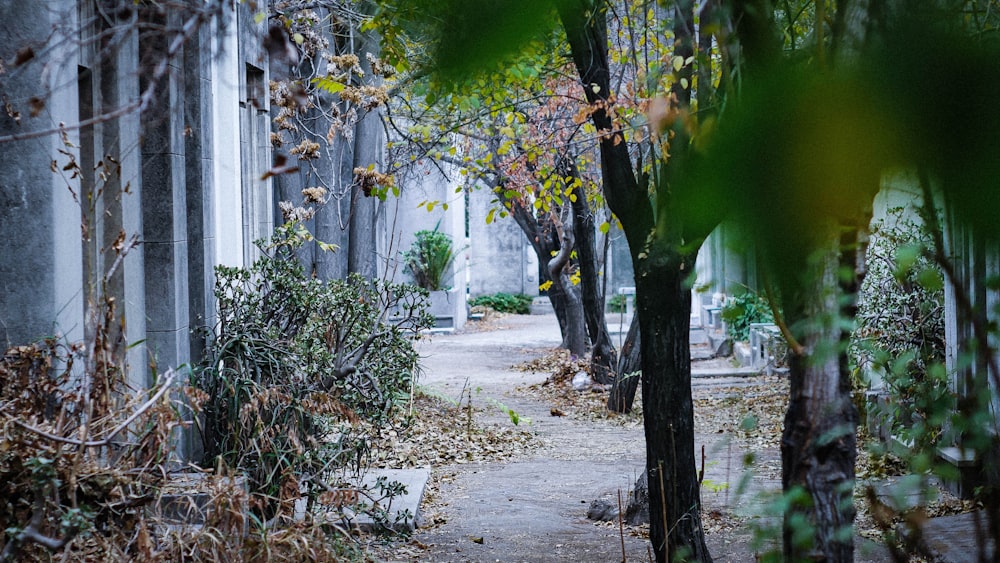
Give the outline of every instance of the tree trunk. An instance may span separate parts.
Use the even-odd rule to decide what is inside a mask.
[[[530,243],[540,263],[548,266],[553,257],[553,252],[559,252],[563,246],[554,223],[549,215],[536,216],[531,210],[517,201],[504,201],[514,219]],[[586,327],[583,314],[573,315],[571,320],[570,310],[573,306],[574,297],[567,292],[566,287],[574,289],[567,279],[565,283],[560,279],[554,279],[547,266],[543,272],[550,278],[539,280],[553,282],[548,294],[550,302],[557,317],[563,342],[563,347],[569,348],[570,333],[582,333],[586,340]],[[574,299],[579,300],[581,296],[577,295]],[[502,199],[502,189],[498,194]],[[579,306],[583,307],[582,301]]]
[[[620,350],[614,382],[610,392],[607,407],[610,411],[620,413],[627,413],[631,411],[637,389],[641,379],[641,340],[639,328],[639,315],[634,315],[624,342]]]
[[[695,469],[694,427],[690,364],[690,323],[691,293],[685,282],[696,257],[664,254],[637,261],[637,312],[642,340],[642,395],[650,498],[650,537],[658,562],[673,561],[679,557],[685,560],[711,561],[704,537],[701,521],[700,487]],[[659,267],[642,267],[652,262]]]
[[[685,283],[694,266],[696,249],[680,254],[680,247],[689,248],[704,235],[685,236],[683,222],[668,223],[677,216],[668,214],[673,195],[664,182],[656,187],[661,226],[657,224],[646,186],[638,184],[627,147],[618,134],[601,136],[600,145],[602,173],[605,196],[610,208],[621,220],[631,252],[636,280],[637,311],[642,339],[641,354],[644,418],[650,491],[651,543],[658,563],[680,559],[700,561],[712,561],[704,540],[700,511],[700,494],[695,467],[693,433],[693,408],[690,385],[690,289]],[[590,118],[598,131],[615,131],[614,124],[607,110],[611,93],[606,14],[601,6],[590,0],[558,2],[558,10],[587,99],[594,109]]]
[[[616,353],[608,333],[604,312],[605,300],[599,284],[598,259],[596,247],[595,220],[585,193],[581,189],[575,190],[576,200],[572,201],[577,257],[580,269],[582,300],[582,304],[591,345],[591,373],[596,382],[605,385],[614,383],[615,378],[613,369],[616,362]]]
[[[838,323],[838,263],[839,236],[831,229],[830,243],[822,260],[803,260],[799,262],[804,273],[796,287],[785,285],[783,289],[786,325],[807,327],[795,334],[790,362],[790,398],[782,440],[783,490],[793,500],[784,520],[783,533],[784,555],[789,561],[814,560],[834,562],[853,562],[853,535],[851,531],[855,513],[852,495],[855,474],[857,413],[851,395],[851,384],[843,347],[832,346],[844,338]],[[812,534],[805,535],[810,541],[794,541],[806,525],[812,525]]]
[[[562,346],[570,351],[575,356],[582,357],[586,352],[587,337],[583,309],[583,302],[580,289],[570,281],[569,271],[570,257],[575,245],[575,233],[572,210],[568,208],[563,209],[564,220],[554,219],[561,243],[561,247],[558,253],[548,261],[548,271],[553,283],[553,287],[562,293],[566,301],[566,313],[567,325]]]

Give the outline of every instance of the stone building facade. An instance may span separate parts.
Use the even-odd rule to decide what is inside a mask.
[[[109,12],[107,3],[67,0],[34,3],[0,0],[2,59],[6,68],[0,80],[7,111],[0,119],[0,308],[0,342],[6,347],[57,334],[72,342],[85,338],[86,316],[101,290],[113,296],[129,342],[130,381],[147,385],[153,372],[197,360],[204,338],[197,328],[211,324],[215,316],[213,267],[217,264],[245,265],[256,256],[252,241],[271,232],[273,209],[270,180],[260,179],[270,163],[266,52],[262,42],[266,23],[256,21],[245,4],[220,2],[182,4],[184,9],[139,8],[125,1]],[[98,283],[108,271],[114,271],[106,285]]]

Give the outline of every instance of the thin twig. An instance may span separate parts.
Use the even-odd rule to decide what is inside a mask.
[[[622,498],[621,490],[619,487],[618,492],[618,519],[620,535],[622,554],[622,563],[627,563],[627,559],[625,547],[623,521]]]
[[[168,370],[160,389],[145,403],[124,421],[111,431],[102,440],[89,441],[79,440],[55,435],[30,425],[18,419],[12,419],[13,423],[25,429],[51,440],[63,443],[86,447],[101,447],[110,445],[113,438],[124,430],[146,411],[154,405],[170,388],[177,373],[173,370]]]
[[[158,84],[169,68],[168,62],[173,59],[198,27],[198,24],[207,18],[207,12],[199,12],[186,21],[180,32],[174,38],[163,57],[149,75],[149,81],[147,87],[139,99],[112,111],[72,124],[59,123],[58,126],[30,132],[16,133],[0,136],[0,144],[8,142],[28,140],[80,129],[122,117],[134,111],[141,113],[151,104],[156,93]]]

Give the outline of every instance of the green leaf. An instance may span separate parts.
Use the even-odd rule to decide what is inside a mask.
[[[312,82],[315,86],[324,91],[331,94],[336,94],[344,90],[346,86],[342,83],[327,77],[317,77],[312,80]]]
[[[944,285],[944,281],[939,271],[934,268],[927,268],[918,273],[917,282],[927,291],[934,292],[943,289]]]
[[[896,266],[897,276],[904,277],[906,273],[913,267],[920,255],[921,249],[920,245],[916,244],[911,244],[898,247],[896,254]]]
[[[325,252],[333,252],[340,248],[338,245],[317,240],[317,244],[320,249]]]
[[[610,224],[608,221],[604,221],[599,227],[599,231],[604,234],[608,233],[610,229]]]
[[[485,71],[500,70],[506,58],[518,52],[532,41],[555,28],[557,20],[551,3],[534,0],[498,0],[489,2],[437,2],[424,4],[427,24],[442,32],[435,33],[440,38],[434,53],[440,75],[447,80],[466,80]],[[509,68],[510,74],[515,77],[524,75],[524,69],[514,66]]]

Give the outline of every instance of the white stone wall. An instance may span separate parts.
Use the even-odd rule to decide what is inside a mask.
[[[467,291],[467,271],[469,242],[465,234],[465,195],[456,189],[460,187],[460,175],[450,167],[445,170],[448,176],[443,175],[436,166],[427,163],[397,177],[396,181],[400,188],[400,196],[396,198],[390,196],[386,203],[386,227],[384,253],[386,277],[396,282],[412,283],[412,278],[402,261],[402,253],[409,249],[415,240],[414,234],[421,230],[432,230],[438,225],[438,230],[451,236],[456,251],[449,284],[460,299],[455,311],[455,327],[460,328],[466,320],[465,298]],[[435,202],[430,210],[426,202]]]
[[[243,266],[244,244],[242,228],[242,200],[239,126],[240,72],[237,27],[235,21],[230,21],[223,36],[214,44],[212,71],[214,185],[216,206],[214,230],[216,241],[215,263],[230,266]]]
[[[469,193],[469,224],[470,238],[469,261],[469,292],[472,297],[500,292],[538,295],[538,262],[534,252],[525,236],[512,217],[500,217],[499,212],[495,213],[493,223],[487,224],[485,220],[495,196],[486,188],[480,187]]]

